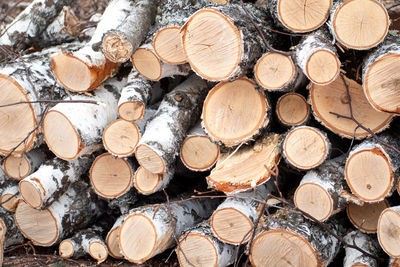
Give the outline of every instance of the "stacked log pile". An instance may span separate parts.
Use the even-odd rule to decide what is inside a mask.
[[[390,19],[384,4],[378,0],[263,0],[255,1],[225,0],[110,0],[104,12],[93,13],[82,21],[72,0],[33,0],[17,17],[0,29],[0,150],[2,170],[0,177],[0,263],[9,246],[24,245],[24,239],[36,246],[56,248],[61,258],[92,257],[98,264],[113,258],[137,264],[144,263],[168,250],[175,251],[180,266],[225,266],[250,263],[254,266],[380,266],[386,261],[395,266],[400,259],[400,121],[396,116],[400,115],[400,32],[389,31]]]

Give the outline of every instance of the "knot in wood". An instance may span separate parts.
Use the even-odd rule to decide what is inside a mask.
[[[340,99],[341,103],[346,104],[348,104],[349,103],[349,99],[347,95],[348,94],[343,94]]]

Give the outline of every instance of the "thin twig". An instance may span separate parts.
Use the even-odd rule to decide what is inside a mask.
[[[5,200],[1,202],[0,201],[0,205],[2,205],[8,202],[15,197],[19,195],[19,191],[17,192]]]
[[[392,6],[387,7],[388,12],[389,11],[394,8],[398,6],[400,6],[400,2],[396,3],[391,5]]]
[[[7,104],[1,105],[0,104],[0,108],[23,104],[43,103],[48,103],[46,104],[53,103],[77,103],[94,104],[99,105],[100,103],[99,101],[89,100],[37,100],[35,101],[21,101]]]

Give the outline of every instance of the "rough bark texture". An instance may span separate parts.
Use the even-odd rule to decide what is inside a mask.
[[[23,236],[18,229],[16,225],[14,220],[14,216],[9,212],[3,209],[0,209],[0,265],[2,265],[3,261],[3,257],[4,249],[5,249],[10,246],[22,243],[24,241],[24,237]]]
[[[345,236],[344,239],[348,244],[353,244],[357,246],[370,254],[378,256],[379,248],[377,240],[373,237],[358,231],[352,231]],[[343,266],[346,267],[352,267],[355,265],[359,266],[363,264],[370,267],[377,267],[378,265],[377,261],[373,258],[370,257],[363,254],[359,251],[353,248],[345,247],[345,251],[346,255],[344,259]]]

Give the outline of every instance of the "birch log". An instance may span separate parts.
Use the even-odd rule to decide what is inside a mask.
[[[156,192],[160,191],[166,188],[172,179],[175,173],[175,166],[169,167],[165,173],[153,173],[149,171],[142,166],[141,166],[135,171],[134,182],[134,186],[141,194],[146,195],[152,194]]]
[[[400,248],[398,244],[400,240],[400,206],[394,206],[386,209],[382,212],[380,216],[378,221],[377,234],[379,243],[383,250],[390,256],[396,258],[400,258]]]
[[[13,245],[21,244],[24,240],[23,236],[18,229],[15,223],[15,220],[13,214],[3,209],[0,209],[0,265],[4,264],[3,263],[3,258],[4,250],[8,247],[12,246]]]
[[[18,184],[13,183],[9,183],[8,185],[3,188],[0,199],[1,207],[7,211],[11,212],[15,212],[17,206],[21,199],[21,194],[20,196],[19,191]]]
[[[72,96],[72,100],[89,101],[93,101],[96,103],[59,103],[48,111],[44,117],[42,129],[46,143],[51,151],[58,157],[65,160],[72,160],[78,157],[90,154],[102,148],[102,134],[107,125],[117,118],[117,104],[121,87],[125,84],[125,80],[119,81],[115,79],[110,79],[94,92],[93,96],[79,95]]]
[[[7,175],[13,179],[20,180],[26,177],[36,171],[39,167],[46,159],[45,154],[39,149],[35,149],[21,155],[22,157],[10,156],[4,160],[4,170]]]
[[[92,159],[87,157],[78,160],[66,161],[56,158],[49,160],[42,164],[38,170],[19,182],[19,189],[22,197],[27,204],[36,209],[44,209],[48,207],[62,196],[67,190],[71,184],[79,180],[81,176],[87,172],[90,166]]]
[[[392,113],[396,114],[400,114],[400,71],[399,73],[400,65],[400,44],[399,46],[400,41],[398,36],[389,34],[386,38],[383,43],[373,50],[365,57],[363,67],[363,86],[364,92],[368,100],[372,107],[379,111]]]
[[[41,210],[34,209],[24,202],[20,202],[15,213],[15,218],[16,224],[23,235],[37,245],[48,247],[58,243],[65,237],[70,235],[78,229],[85,228],[97,218],[101,213],[101,206],[95,194],[91,190],[85,182],[78,182],[71,185],[65,194],[59,197],[59,199],[51,204],[47,209]],[[31,221],[40,222],[35,224]]]
[[[193,75],[165,96],[153,118],[148,123],[145,129],[145,132],[140,140],[135,153],[137,159],[141,166],[153,173],[165,173],[173,165],[176,156],[188,130],[194,125],[199,118],[202,103],[209,87],[207,82],[198,77]],[[163,134],[158,134],[161,129]]]
[[[352,224],[363,233],[372,234],[377,233],[377,226],[379,217],[383,210],[389,207],[389,204],[387,200],[382,201],[374,203],[365,203],[362,206],[351,203],[349,203],[346,210],[347,216]]]
[[[119,244],[119,231],[120,227],[126,216],[125,215],[121,215],[115,222],[107,234],[105,241],[107,245],[108,249],[109,255],[117,259],[122,259],[125,257],[124,256],[121,252]]]
[[[362,233],[358,231],[352,231],[345,236],[344,239],[348,244],[356,245],[357,246],[370,254],[378,256],[379,250],[379,246],[377,240],[373,237]],[[377,267],[378,263],[376,259],[372,258],[353,248],[345,247],[345,251],[346,255],[344,259],[343,266],[346,267],[355,267],[360,266]]]
[[[193,226],[209,217],[219,201],[215,199],[195,199],[188,200],[178,204],[171,204],[153,205],[132,210],[121,225],[119,232],[119,245],[125,258],[131,262],[138,263],[142,263],[154,256],[164,251],[174,245],[175,241],[174,237],[179,237],[183,231]]]
[[[279,122],[285,127],[299,126],[307,123],[310,117],[310,108],[308,104],[306,99],[301,94],[290,92],[292,93],[287,93],[281,96],[276,103],[275,111]]]

